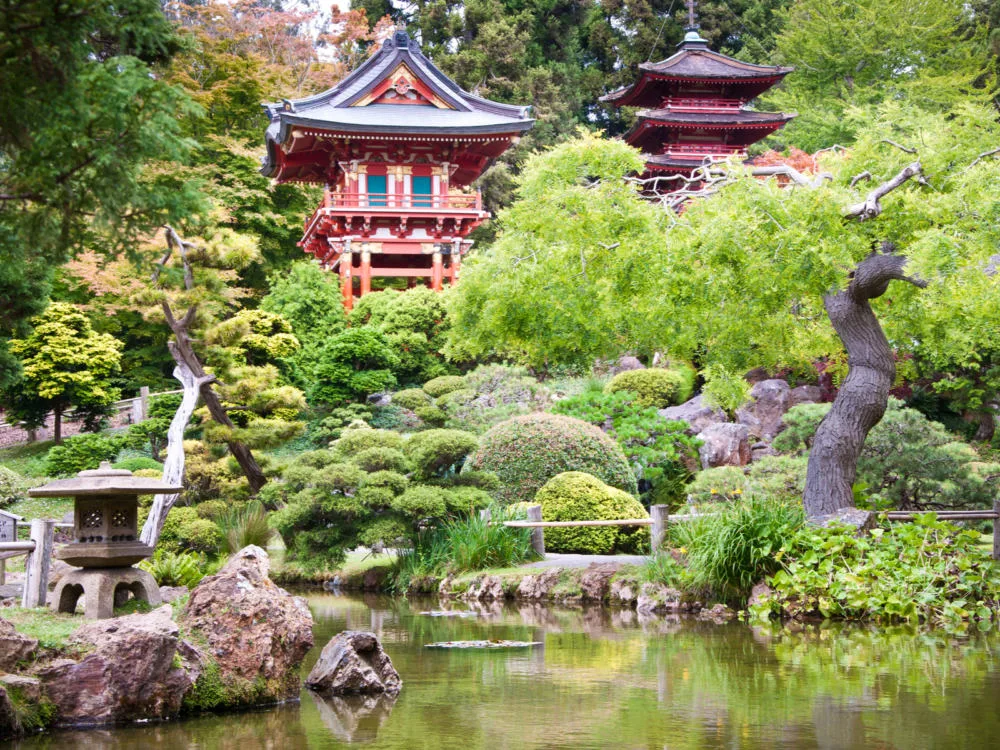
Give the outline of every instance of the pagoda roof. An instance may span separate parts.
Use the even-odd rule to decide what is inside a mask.
[[[267,152],[261,172],[272,177],[277,169],[276,149],[290,139],[293,127],[343,133],[378,133],[388,135],[460,135],[519,134],[531,128],[530,107],[505,104],[485,99],[465,91],[443,73],[421,52],[417,43],[404,31],[397,31],[384,42],[380,50],[332,88],[313,96],[263,105],[271,120],[265,135]],[[390,87],[397,76],[405,79],[404,84],[421,94],[417,102],[381,103],[377,95]]]
[[[600,100],[618,106],[627,105],[649,84],[650,80],[723,83],[735,83],[768,82],[772,85],[795,69],[790,67],[764,66],[742,61],[710,50],[707,42],[693,29],[689,29],[677,53],[666,59],[655,63],[643,63],[639,65],[640,76],[638,81],[602,96]]]
[[[742,109],[727,111],[701,112],[679,112],[667,109],[640,110],[637,115],[637,120],[633,130],[641,127],[645,124],[660,127],[678,127],[682,128],[693,127],[750,127],[757,126],[764,127],[779,126],[797,117],[795,113],[763,112]]]

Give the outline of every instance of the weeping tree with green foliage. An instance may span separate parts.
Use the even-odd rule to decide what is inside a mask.
[[[707,198],[690,202],[679,218],[641,201],[624,178],[631,169],[627,146],[587,137],[539,156],[525,167],[520,200],[501,216],[504,232],[491,250],[469,264],[453,305],[454,346],[491,347],[532,360],[554,339],[549,360],[576,361],[610,350],[662,348],[678,357],[694,360],[709,372],[708,392],[751,367],[803,367],[821,357],[848,362],[837,400],[816,432],[803,501],[808,515],[816,518],[852,506],[857,459],[869,429],[881,419],[896,375],[894,355],[935,342],[914,340],[913,322],[923,317],[929,299],[958,311],[968,295],[995,296],[1000,292],[994,254],[1000,240],[1000,177],[994,157],[1000,152],[1000,128],[990,110],[966,104],[943,116],[890,105],[864,115],[852,153],[830,153],[822,160],[829,177],[816,182],[794,173],[791,188],[757,178],[736,165],[706,175]],[[970,326],[961,346],[969,353],[986,344],[994,325]],[[529,340],[536,326],[539,344]]]

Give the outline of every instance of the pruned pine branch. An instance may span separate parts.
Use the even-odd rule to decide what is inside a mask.
[[[994,149],[980,153],[969,165],[963,172],[970,170],[984,159],[997,154],[1000,153],[1000,147]]]
[[[888,139],[882,139],[879,143],[885,143],[901,150],[906,153],[911,154],[915,154],[917,153],[916,149],[904,146],[892,140]]]
[[[873,175],[867,169],[859,174],[853,177],[850,182],[850,187],[854,188],[857,183],[863,180],[869,182],[873,179]]]
[[[896,176],[874,188],[862,202],[849,206],[845,212],[845,217],[864,221],[879,216],[883,210],[880,202],[883,197],[904,184],[911,179],[916,178],[923,182],[922,164],[916,160],[902,169]]]

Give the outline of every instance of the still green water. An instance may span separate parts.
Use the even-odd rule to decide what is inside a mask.
[[[403,678],[403,690],[395,701],[381,698],[321,699],[303,690],[301,703],[248,713],[211,716],[125,728],[55,733],[22,741],[18,748],[215,749],[349,748],[359,745],[396,750],[482,750],[527,749],[850,748],[1000,748],[1000,637],[979,635],[959,638],[942,633],[854,628],[755,630],[741,624],[716,625],[689,620],[644,619],[629,611],[566,609],[535,605],[485,608],[477,619],[426,617],[418,613],[438,603],[316,594],[308,597],[315,619],[316,646],[303,669],[308,670],[329,638],[343,629],[375,630]],[[481,652],[425,649],[433,641],[488,638],[540,641],[545,645],[528,650]]]

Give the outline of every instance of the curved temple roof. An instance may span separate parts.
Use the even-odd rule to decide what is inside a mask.
[[[316,130],[394,134],[457,135],[519,134],[531,128],[530,107],[504,104],[481,98],[463,90],[423,55],[415,41],[404,31],[398,31],[384,42],[380,50],[331,89],[309,97],[263,105],[272,120],[266,131],[267,154],[261,171],[266,176],[274,176],[278,166],[276,149],[289,141],[293,125]],[[372,91],[402,67],[420,83],[434,100],[430,103],[406,106],[370,102]]]
[[[676,54],[657,63],[643,63],[638,66],[642,72],[638,81],[601,97],[601,101],[617,105],[629,105],[632,99],[648,85],[646,79],[672,80],[745,83],[767,82],[762,91],[794,70],[789,67],[765,66],[744,62],[710,50],[707,41],[702,38],[693,27],[687,33]]]

